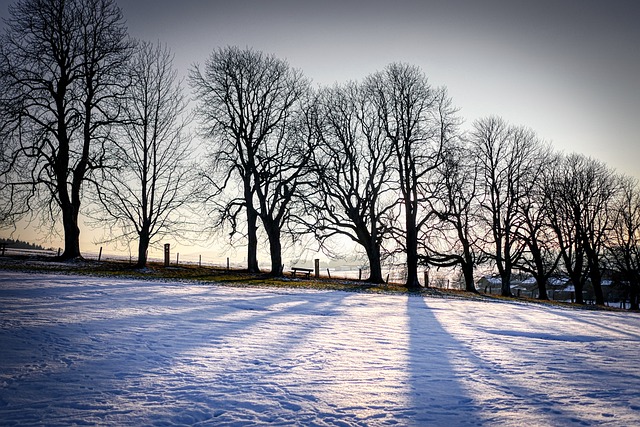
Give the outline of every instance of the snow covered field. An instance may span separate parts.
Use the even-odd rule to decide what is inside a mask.
[[[56,275],[33,275],[0,271],[0,425],[302,425],[306,426],[399,425],[606,425],[625,426],[640,425],[640,315],[627,313],[596,312],[511,303],[322,291],[232,288],[197,284],[151,282]]]

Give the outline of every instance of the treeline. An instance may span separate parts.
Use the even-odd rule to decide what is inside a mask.
[[[578,303],[587,280],[593,285],[597,304],[604,304],[601,279],[606,271],[616,270],[631,290],[633,307],[637,307],[639,261],[640,195],[636,179],[618,174],[602,162],[577,154],[556,153],[530,129],[509,124],[495,115],[479,119],[466,131],[445,88],[432,86],[419,68],[408,64],[392,64],[360,81],[312,91],[299,71],[291,69],[286,62],[260,52],[232,47],[215,50],[203,68],[192,69],[190,84],[196,89],[200,126],[207,136],[210,167],[204,170],[220,225],[228,222],[234,231],[242,223],[248,244],[248,260],[255,260],[257,220],[261,219],[269,241],[272,274],[281,274],[281,232],[296,236],[312,232],[321,245],[338,235],[347,237],[367,253],[372,282],[382,282],[381,264],[383,257],[400,253],[406,257],[407,288],[419,288],[418,265],[460,268],[467,290],[475,292],[474,275],[479,266],[493,266],[501,276],[503,295],[510,295],[511,276],[516,272],[528,273],[537,280],[540,298],[547,299],[546,284],[553,275],[567,275],[575,286]]]
[[[597,304],[603,304],[602,276],[615,270],[632,292],[632,308],[638,308],[640,200],[637,180],[619,174],[603,163],[579,154],[557,153],[533,131],[490,115],[465,127],[445,88],[433,86],[419,67],[395,62],[359,81],[315,89],[303,73],[281,59],[252,49],[216,48],[203,64],[191,68],[188,81],[197,107],[190,112],[168,48],[128,38],[121,10],[113,0],[24,0],[12,5],[0,51],[1,189],[0,220],[7,225],[36,211],[45,224],[62,222],[65,238],[64,259],[80,256],[78,218],[81,211],[106,231],[105,240],[138,241],[138,265],[145,266],[148,246],[169,234],[174,238],[211,229],[228,232],[232,243],[247,246],[247,270],[258,272],[258,249],[265,235],[273,275],[282,275],[284,243],[310,235],[327,251],[336,237],[350,240],[368,255],[371,282],[382,282],[382,264],[387,256],[406,257],[407,288],[419,288],[418,266],[460,268],[467,290],[475,292],[474,275],[480,266],[495,268],[501,276],[503,295],[510,295],[511,274],[524,271],[538,282],[540,298],[546,298],[546,283],[553,275],[567,275],[575,286],[578,303],[587,280],[593,285]],[[197,150],[188,131],[192,113],[203,143]]]
[[[45,248],[38,244],[33,244],[25,241],[17,240],[10,239],[0,238],[0,244],[4,245],[8,248],[22,249],[37,250],[45,250]]]

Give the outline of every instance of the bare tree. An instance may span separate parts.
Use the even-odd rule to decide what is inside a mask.
[[[84,184],[93,172],[102,168],[106,154],[103,143],[108,135],[110,125],[118,118],[119,110],[112,108],[112,100],[121,93],[126,85],[121,72],[130,55],[130,47],[122,13],[113,0],[22,0],[10,6],[10,15],[0,42],[0,75],[2,90],[0,97],[0,111],[3,137],[11,147],[6,148],[8,169],[5,189],[13,198],[11,204],[20,212],[38,211],[56,223],[61,215],[65,241],[64,259],[80,257],[78,217],[80,213]]]
[[[131,61],[129,71],[132,81],[122,102],[125,119],[118,128],[109,151],[114,161],[114,168],[103,169],[103,179],[96,183],[96,192],[101,203],[91,214],[102,225],[111,224],[111,239],[138,240],[138,268],[146,265],[149,246],[159,239],[171,233],[182,235],[189,222],[181,212],[193,197],[194,168],[190,162],[193,151],[190,138],[186,132],[186,101],[173,64],[173,57],[168,48],[142,41]]]
[[[382,284],[382,243],[389,229],[387,222],[388,214],[395,202],[391,187],[393,154],[392,147],[385,135],[369,93],[359,84],[352,83],[324,90],[319,96],[316,128],[320,142],[313,156],[314,183],[309,189],[307,216],[304,221],[321,243],[335,236],[345,236],[363,247],[367,255],[370,269],[369,282]]]
[[[461,140],[445,148],[443,155],[443,160],[437,169],[436,174],[428,190],[432,196],[427,198],[430,208],[434,215],[428,225],[425,242],[425,264],[440,267],[460,267],[467,291],[476,292],[474,280],[474,269],[486,259],[481,249],[483,236],[478,234],[482,228],[480,224],[479,181],[478,177],[479,169],[476,164],[476,158],[465,141]]]
[[[426,77],[418,67],[395,63],[389,65],[382,71],[367,78],[366,85],[371,93],[386,136],[390,141],[394,151],[395,163],[394,167],[398,182],[399,194],[399,204],[403,217],[402,229],[398,230],[397,244],[406,254],[407,277],[406,285],[409,290],[419,289],[420,285],[417,271],[419,259],[418,252],[420,230],[428,219],[428,212],[424,207],[420,189],[429,173],[435,169],[442,160],[442,150],[452,136],[458,123],[451,102],[444,88],[433,88],[428,82]]]
[[[579,158],[573,155],[571,163],[566,156],[558,155],[558,159],[554,162],[556,167],[550,171],[550,177],[545,186],[545,193],[546,203],[553,208],[548,211],[550,225],[555,233],[564,269],[574,287],[576,302],[580,304],[584,303],[583,292],[588,273],[583,242],[580,236],[580,215],[581,209],[580,204],[573,200],[579,191],[573,178],[574,164]]]
[[[279,235],[271,221],[281,224],[284,217],[279,212],[291,199],[299,171],[295,171],[290,163],[299,160],[300,144],[290,139],[295,133],[287,126],[295,124],[294,112],[299,106],[309,88],[308,82],[299,71],[292,69],[287,62],[261,52],[233,47],[215,50],[207,61],[203,71],[198,66],[191,70],[190,81],[195,91],[202,128],[211,141],[210,156],[212,160],[212,169],[209,180],[215,190],[212,197],[216,197],[235,182],[239,181],[242,188],[242,199],[234,199],[221,209],[224,217],[236,231],[238,216],[243,209],[246,214],[248,249],[248,271],[259,272],[257,258],[257,219],[261,217],[270,240],[273,274],[281,269],[280,265],[273,265],[277,250]],[[283,148],[291,148],[293,157],[287,158]]]
[[[588,277],[594,289],[596,303],[600,305],[605,304],[601,285],[604,266],[602,260],[605,241],[612,227],[613,216],[610,204],[618,191],[617,180],[613,171],[603,163],[582,155],[574,154],[563,157],[554,179],[548,189],[554,209],[551,219],[562,253],[564,265],[575,287],[577,303],[583,303],[582,291]]]
[[[524,272],[531,274],[538,286],[538,299],[548,300],[547,287],[549,279],[555,274],[561,258],[556,236],[549,222],[554,206],[545,195],[551,173],[557,166],[557,157],[552,154],[551,148],[547,145],[532,139],[532,143],[536,145],[532,154],[534,158],[528,173],[523,182],[523,191],[517,206],[517,211],[515,232],[516,236],[523,244],[523,250],[520,257],[515,261],[515,267]],[[535,138],[532,133],[531,138]]]
[[[602,162],[588,159],[586,166],[578,177],[581,182],[584,212],[581,230],[582,237],[589,268],[589,277],[594,290],[596,304],[604,305],[604,296],[602,288],[603,273],[605,268],[604,258],[605,242],[613,226],[614,211],[612,207],[612,202],[616,197],[619,190],[619,181],[614,171]]]
[[[490,243],[492,251],[487,253],[495,263],[502,281],[502,296],[511,296],[510,285],[511,277],[515,264],[524,249],[522,243],[517,239],[518,217],[518,206],[527,190],[527,179],[538,160],[535,155],[535,140],[529,130],[519,127],[509,126],[503,119],[496,117],[488,117],[475,122],[472,139],[479,162],[481,182],[485,196],[482,205],[485,212],[485,220],[491,236]]]
[[[620,192],[614,203],[613,210],[615,215],[612,229],[607,240],[607,245],[606,257],[612,268],[620,272],[623,279],[628,285],[630,305],[631,310],[640,310],[640,189],[637,178],[621,177]]]
[[[254,177],[256,196],[259,206],[258,212],[269,242],[269,252],[271,260],[271,276],[282,276],[283,270],[282,251],[284,232],[294,233],[291,227],[292,206],[300,197],[299,188],[308,184],[310,158],[313,152],[313,143],[312,130],[308,125],[302,106],[300,108],[286,112],[287,117],[281,123],[282,128],[272,137],[267,139],[263,145],[259,148],[257,156],[258,161]]]

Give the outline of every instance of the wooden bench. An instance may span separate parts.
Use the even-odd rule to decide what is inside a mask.
[[[292,267],[291,270],[292,277],[296,277],[296,274],[300,274],[306,276],[304,277],[309,278],[311,273],[313,272],[313,269],[308,268],[296,267]]]

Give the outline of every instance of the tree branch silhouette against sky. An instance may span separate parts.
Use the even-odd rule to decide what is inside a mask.
[[[515,124],[531,127],[543,138],[552,141],[558,150],[580,152],[600,159],[623,172],[638,175],[636,159],[640,158],[640,124],[637,119],[640,107],[640,51],[637,47],[640,36],[640,3],[631,0],[597,1],[514,1],[500,0],[478,1],[334,1],[317,2],[301,1],[163,1],[138,0],[121,4],[132,35],[153,40],[157,38],[167,43],[176,52],[177,65],[185,72],[192,63],[202,63],[214,47],[229,45],[247,46],[283,57],[311,78],[317,86],[360,79],[392,62],[407,62],[421,67],[434,85],[445,85],[467,123],[489,114],[498,115]]]
[[[286,60],[311,78],[315,87],[361,79],[393,62],[405,62],[420,67],[435,86],[445,85],[468,129],[476,119],[489,115],[502,116],[507,122],[532,128],[543,139],[550,141],[557,151],[582,153],[603,161],[623,173],[639,177],[640,141],[640,48],[640,3],[632,0],[596,1],[510,1],[506,0],[374,1],[332,0],[321,2],[277,0],[273,1],[170,1],[137,0],[120,2],[131,37],[167,44],[175,54],[175,66],[183,77],[194,64],[202,64],[215,48],[231,45],[256,49]],[[1,0],[0,17],[7,18],[9,1]]]

